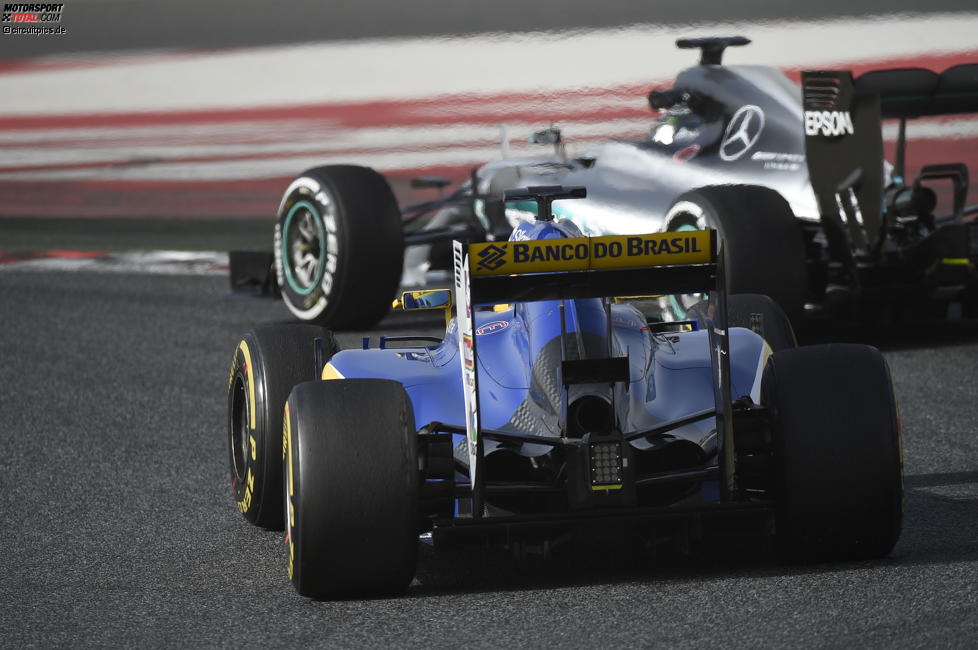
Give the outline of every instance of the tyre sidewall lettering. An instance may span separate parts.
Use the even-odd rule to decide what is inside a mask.
[[[275,230],[275,260],[277,280],[287,307],[297,317],[304,320],[314,320],[325,310],[332,296],[336,271],[340,254],[335,202],[332,196],[320,181],[310,176],[300,176],[290,185],[281,204]],[[311,207],[318,231],[324,234],[323,254],[314,275],[316,279],[312,287],[306,290],[298,289],[293,286],[291,260],[286,248],[289,244],[289,230],[295,227],[291,222],[294,214],[302,202]]]
[[[296,545],[296,488],[295,465],[298,451],[294,446],[289,400],[285,403],[283,418],[283,461],[285,472],[284,477],[286,542],[288,550],[288,562],[287,573],[290,580],[296,580],[294,569],[295,565]]]
[[[241,513],[248,514],[255,499],[256,483],[260,462],[258,451],[262,435],[260,418],[258,417],[259,409],[257,388],[254,377],[256,358],[253,354],[246,340],[242,340],[235,352],[232,364],[229,391],[234,387],[235,378],[241,378],[246,402],[248,446],[245,456],[245,475],[243,481],[238,482],[237,477],[232,474],[232,487],[237,507]]]

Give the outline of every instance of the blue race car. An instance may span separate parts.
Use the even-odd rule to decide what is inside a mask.
[[[507,200],[537,202],[537,220],[518,225],[509,241],[454,245],[455,290],[407,291],[396,306],[405,309],[444,309],[447,321],[444,338],[381,337],[379,347],[339,351],[329,330],[309,324],[264,326],[249,332],[236,349],[229,384],[229,438],[232,484],[238,508],[255,525],[287,529],[289,577],[301,595],[324,598],[403,593],[416,572],[419,539],[437,546],[470,543],[546,551],[574,534],[696,538],[707,522],[748,522],[770,532],[786,555],[799,560],[870,558],[887,555],[900,535],[902,511],[902,458],[899,423],[888,367],[877,349],[856,345],[796,346],[788,319],[774,302],[762,295],[725,295],[723,253],[714,230],[585,238],[571,222],[552,218],[552,201],[584,197],[586,189],[549,186],[506,191]],[[710,294],[683,322],[655,322],[638,307],[662,294]]]

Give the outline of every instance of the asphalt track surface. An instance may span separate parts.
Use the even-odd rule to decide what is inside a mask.
[[[299,598],[287,583],[282,535],[256,530],[236,512],[230,493],[226,455],[225,395],[229,358],[240,335],[255,324],[287,318],[280,304],[228,298],[225,278],[4,271],[0,279],[0,647],[285,647],[552,646],[765,647],[778,646],[975,647],[978,635],[978,324],[928,327],[909,332],[834,332],[821,337],[858,339],[880,345],[890,363],[902,409],[907,485],[904,533],[892,556],[882,561],[811,566],[788,566],[772,558],[764,541],[730,541],[688,558],[669,553],[642,558],[610,547],[604,555],[519,564],[502,553],[423,554],[416,585],[401,599],[314,603]],[[448,0],[271,3],[263,0],[153,1],[90,0],[65,3],[66,38],[0,38],[0,59],[89,52],[238,47],[371,37],[461,34],[603,27],[634,23],[681,24],[738,20],[820,19],[885,12],[974,10],[973,2],[958,0],[870,2],[773,3],[761,0],[655,3],[609,0],[596,12],[594,3]],[[438,333],[436,320],[412,319],[392,316],[373,334]],[[362,333],[341,335],[344,346],[358,346]]]
[[[283,536],[253,528],[236,512],[230,493],[225,442],[225,387],[231,354],[240,334],[257,323],[285,319],[279,303],[228,298],[225,278],[7,271],[0,273],[0,514],[0,646],[9,648],[70,646],[263,647],[343,646],[366,647],[588,647],[645,646],[672,647],[974,647],[978,634],[978,408],[975,398],[978,325],[930,326],[911,331],[833,333],[831,337],[867,340],[883,348],[893,374],[904,421],[907,495],[904,532],[892,556],[882,561],[790,567],[772,558],[762,540],[713,548],[686,559],[671,553],[640,557],[609,547],[605,556],[518,563],[502,553],[423,554],[418,582],[401,599],[315,603],[299,598],[286,581]],[[437,321],[400,315],[388,318],[380,332],[437,334]],[[344,346],[359,345],[360,332],[339,337]]]
[[[627,0],[604,0],[598,9],[594,3],[577,0],[414,0],[405,3],[388,0],[357,0],[353,2],[322,2],[318,0],[291,0],[283,3],[266,0],[173,0],[164,3],[147,0],[67,0],[61,23],[68,33],[60,37],[0,37],[0,60],[35,56],[182,48],[222,48],[384,37],[443,36],[492,32],[523,32],[595,28],[635,24],[682,25],[729,20],[775,22],[785,19],[822,19],[871,14],[974,11],[972,0],[899,0],[860,2],[845,0],[804,1],[800,0],[739,0],[735,3],[715,0],[685,0],[670,3]]]

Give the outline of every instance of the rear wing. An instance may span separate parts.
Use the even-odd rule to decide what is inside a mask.
[[[805,145],[809,174],[833,256],[850,266],[854,256],[867,253],[879,248],[885,234],[883,226],[883,149],[881,119],[894,118],[900,120],[893,174],[894,181],[901,186],[905,181],[906,120],[919,117],[978,112],[978,64],[964,64],[949,68],[942,73],[916,68],[889,69],[868,72],[855,79],[849,71],[807,71],[802,73]],[[954,185],[954,206],[950,218],[960,219],[964,212],[969,173],[963,164],[925,166],[915,186],[925,179],[949,179]]]
[[[881,114],[882,118],[897,118],[902,119],[941,115],[967,113],[978,113],[978,64],[964,64],[951,67],[941,73],[919,68],[902,68],[871,71],[863,74],[854,81],[857,92],[877,94],[880,98]]]
[[[906,120],[922,117],[971,113],[978,113],[978,64],[962,64],[948,68],[941,73],[919,68],[905,68],[870,71],[855,79],[856,92],[866,95],[875,95],[879,97],[881,117],[899,119],[899,127],[893,175],[902,180],[905,176],[906,138]],[[962,164],[928,165],[921,173],[921,179],[943,178],[951,180],[954,187],[954,203],[952,215],[956,218],[963,217],[969,179],[968,169]]]
[[[471,244],[467,251],[470,297],[473,304],[604,297],[619,295],[639,295],[653,289],[655,293],[688,293],[713,291],[716,281],[716,230],[676,233],[594,237]]]
[[[716,408],[700,417],[716,416],[721,450],[721,489],[724,495],[732,493],[734,485],[733,442],[723,253],[714,230],[683,232],[465,244],[454,242],[454,263],[458,332],[466,416],[465,431],[468,449],[473,518],[482,517],[484,486],[479,469],[483,455],[482,431],[479,408],[477,338],[474,334],[474,306],[504,302],[523,302],[655,294],[708,292],[716,296],[715,319],[704,324],[709,333]],[[517,435],[486,431],[491,438],[516,439]],[[548,442],[542,437],[532,437],[534,443],[558,444],[561,439]]]

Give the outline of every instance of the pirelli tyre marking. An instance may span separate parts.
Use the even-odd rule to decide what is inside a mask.
[[[229,389],[234,389],[236,380],[240,383],[240,398],[244,400],[244,407],[232,421],[232,454],[235,473],[232,479],[232,487],[239,512],[246,513],[251,507],[255,485],[257,454],[257,442],[253,432],[257,428],[254,371],[250,349],[246,341],[242,340],[236,349],[233,359],[230,376]]]
[[[286,542],[289,554],[288,563],[288,578],[292,579],[294,571],[294,559],[295,555],[294,542],[295,513],[294,500],[295,491],[294,486],[293,451],[289,403],[286,401],[283,417],[283,459],[286,464],[287,478],[286,503]]]
[[[282,289],[286,305],[293,314],[303,320],[313,320],[324,311],[331,297],[339,252],[334,200],[320,182],[308,176],[303,176],[296,179],[288,188],[281,204],[275,232],[275,258],[277,281]]]

